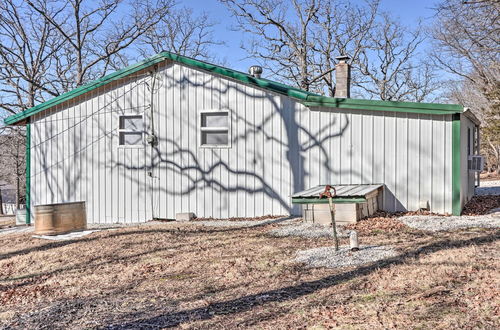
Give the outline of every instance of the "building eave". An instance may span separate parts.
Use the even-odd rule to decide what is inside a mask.
[[[464,111],[464,115],[474,123],[475,125],[480,126],[481,126],[481,122],[480,121],[477,117],[469,108],[465,108]]]
[[[459,113],[463,112],[463,106],[456,104],[421,103],[415,102],[406,102],[390,101],[372,100],[345,98],[337,98],[321,96],[309,96],[304,104],[310,108],[325,108],[348,109],[352,109],[378,111],[401,112],[427,114],[438,115]]]
[[[441,115],[463,112],[463,107],[455,104],[422,103],[410,102],[404,102],[335,98],[323,96],[263,78],[258,78],[245,73],[202,61],[169,52],[162,52],[157,55],[113,73],[44,102],[24,111],[4,119],[5,125],[25,125],[28,118],[38,113],[65,102],[134,73],[167,60],[169,60],[202,70],[227,77],[249,85],[254,86],[293,98],[313,110],[319,107],[325,107],[342,109],[384,111],[406,112]]]

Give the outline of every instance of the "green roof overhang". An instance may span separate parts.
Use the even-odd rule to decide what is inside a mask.
[[[6,118],[4,122],[8,125],[22,124],[28,118],[35,114],[67,101],[117,80],[124,78],[129,75],[164,61],[169,60],[234,79],[243,83],[255,86],[297,99],[300,102],[314,110],[315,107],[329,107],[341,109],[381,111],[407,112],[429,114],[450,114],[463,112],[463,107],[455,104],[446,104],[403,102],[335,98],[323,96],[263,78],[257,78],[245,73],[183,56],[168,52],[162,52],[150,58],[103,77],[66,93],[62,94],[47,101],[24,111]]]
[[[306,101],[302,103],[310,108],[319,107],[329,107],[341,109],[352,109],[376,111],[403,112],[412,113],[431,114],[438,115],[460,113],[464,110],[463,106],[455,104],[422,103],[414,102],[383,101],[379,100],[352,99],[350,98],[336,98],[312,95],[307,97]]]

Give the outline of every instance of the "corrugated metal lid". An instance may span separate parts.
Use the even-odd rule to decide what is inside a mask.
[[[381,184],[359,184],[355,185],[330,185],[336,189],[336,197],[363,197],[380,188],[384,186]],[[312,188],[307,189],[296,193],[292,195],[292,198],[305,198],[318,197],[325,189],[326,185],[319,185]]]

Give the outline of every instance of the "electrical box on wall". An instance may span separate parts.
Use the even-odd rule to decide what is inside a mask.
[[[484,158],[483,156],[475,155],[471,155],[473,156],[469,156],[468,163],[468,167],[469,171],[479,172],[483,171],[484,165]]]

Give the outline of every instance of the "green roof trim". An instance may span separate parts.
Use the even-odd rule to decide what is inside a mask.
[[[263,78],[257,78],[245,73],[194,59],[168,52],[163,52],[159,54],[166,58],[183,64],[201,69],[228,77],[238,80],[244,83],[250,84],[301,100],[305,100],[311,96],[321,96],[316,94],[296,88],[287,85]]]
[[[26,135],[25,164],[26,168],[25,177],[25,194],[26,214],[25,223],[30,226],[31,222],[31,127],[30,123],[27,123],[26,128]]]
[[[297,99],[307,107],[330,107],[343,109],[406,112],[433,114],[450,114],[463,112],[463,106],[452,104],[419,103],[353,99],[335,98],[323,96],[263,78],[257,78],[245,73],[205,62],[169,52],[162,52],[152,57],[82,86],[53,98],[45,102],[19,113],[6,118],[4,122],[8,125],[16,124],[38,113],[88,92],[141,70],[164,61],[168,59],[189,66],[224,76],[252,85]]]
[[[452,152],[451,156],[452,168],[452,214],[456,216],[460,216],[462,211],[461,190],[461,123],[461,116],[458,114],[454,114],[452,117],[452,136],[451,140],[452,146]]]
[[[336,98],[312,95],[307,97],[306,102],[302,102],[309,107],[330,107],[342,109],[351,109],[368,110],[381,111],[404,112],[430,114],[449,114],[460,113],[464,110],[463,106],[456,104],[421,103],[415,102],[384,101],[380,100],[350,99],[352,98]]]

